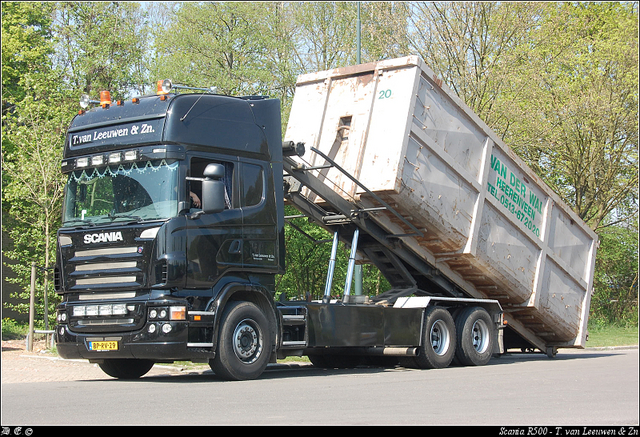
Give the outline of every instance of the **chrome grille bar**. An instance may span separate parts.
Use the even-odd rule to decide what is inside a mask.
[[[75,253],[75,257],[90,257],[97,256],[116,255],[137,253],[138,247],[110,247],[108,248],[95,249],[76,251]]]
[[[100,277],[81,279],[76,279],[76,285],[91,285],[102,284],[125,283],[136,283],[136,276],[115,276],[113,277]]]
[[[105,270],[109,270],[129,268],[134,268],[138,265],[136,261],[130,261],[128,262],[123,262],[101,263],[89,264],[77,265],[75,268],[76,271]]]

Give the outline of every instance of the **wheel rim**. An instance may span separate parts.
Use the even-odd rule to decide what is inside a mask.
[[[233,336],[233,349],[237,357],[245,364],[250,364],[256,361],[260,356],[262,351],[261,336],[261,331],[257,324],[251,320],[245,319],[236,326]]]
[[[472,329],[472,343],[475,350],[479,353],[484,353],[487,349],[489,345],[490,339],[489,333],[489,329],[487,325],[484,320],[479,319],[474,322]]]
[[[450,334],[448,329],[445,323],[441,320],[437,320],[432,326],[430,332],[430,336],[432,348],[438,356],[442,356],[446,354],[449,349],[450,341]]]

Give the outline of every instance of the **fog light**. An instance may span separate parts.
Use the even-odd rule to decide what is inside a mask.
[[[162,331],[166,334],[167,334],[172,331],[172,326],[169,324],[164,324],[162,327]]]
[[[65,329],[63,325],[61,328],[60,326],[59,333],[60,335],[64,335]]]
[[[149,325],[148,330],[149,333],[154,333],[156,330],[156,326],[154,324],[150,324],[152,325]]]

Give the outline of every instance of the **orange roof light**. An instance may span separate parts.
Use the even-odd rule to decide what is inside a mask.
[[[104,108],[108,107],[111,103],[110,92],[108,91],[101,91],[100,94],[100,105]]]

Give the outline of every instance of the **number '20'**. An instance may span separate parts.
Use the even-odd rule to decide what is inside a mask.
[[[383,90],[379,91],[379,95],[378,99],[381,99],[390,98],[392,94],[392,91],[389,89],[385,90]]]

